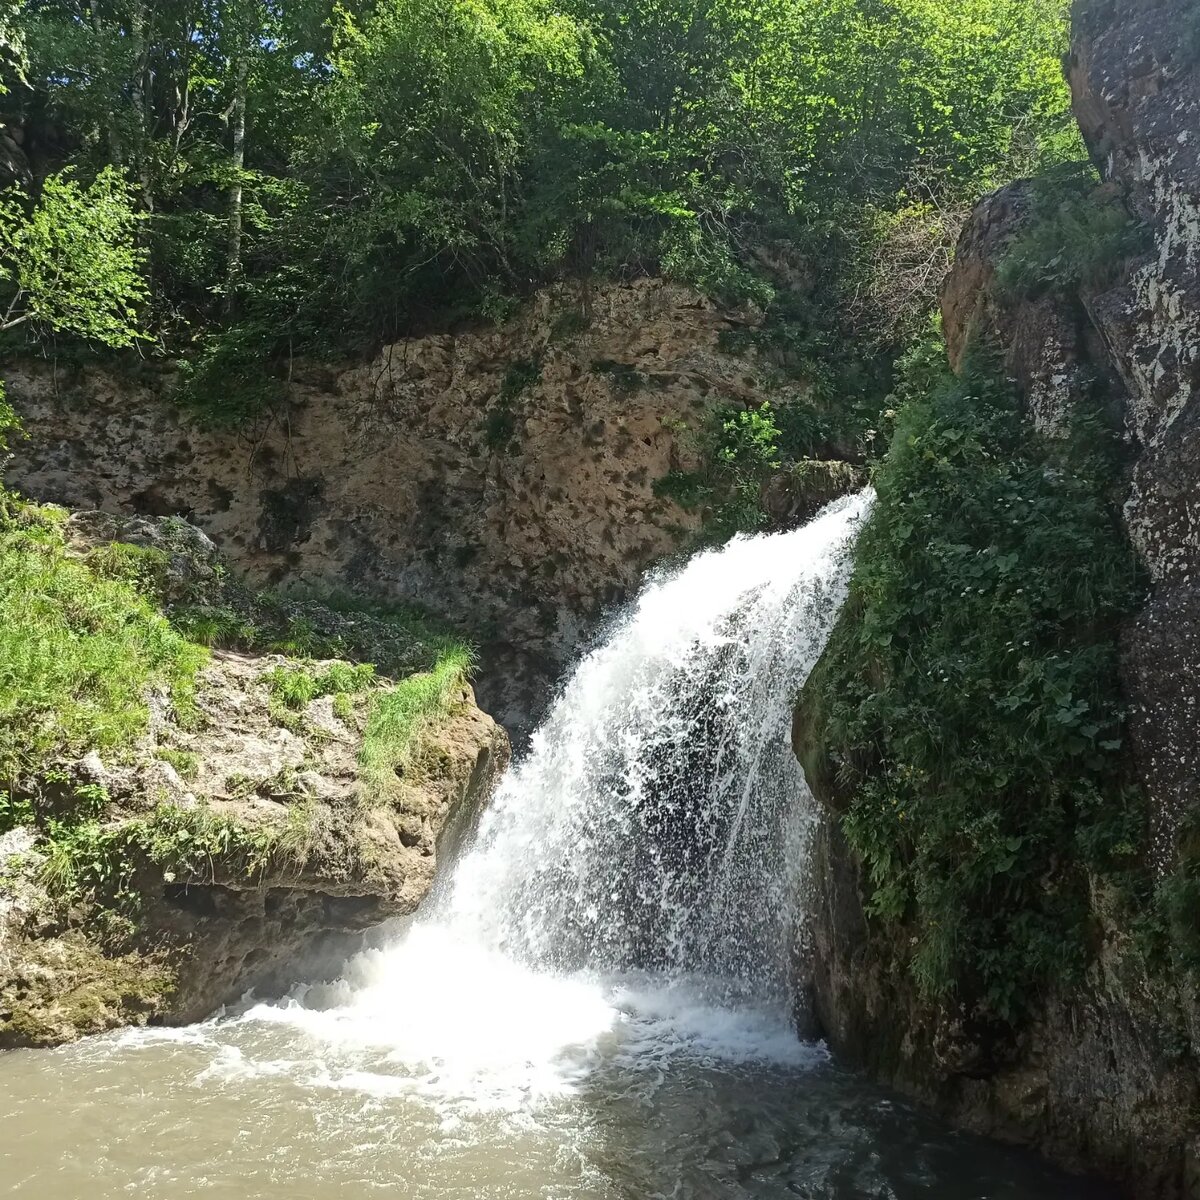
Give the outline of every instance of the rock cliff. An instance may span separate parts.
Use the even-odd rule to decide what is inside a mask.
[[[473,332],[417,337],[386,347],[372,362],[338,369],[295,364],[287,407],[255,427],[234,432],[205,429],[171,403],[173,375],[151,372],[136,381],[91,367],[75,371],[40,364],[5,370],[9,395],[29,434],[8,470],[9,481],[30,496],[81,508],[182,515],[202,528],[249,578],[269,584],[332,583],[413,600],[462,623],[484,641],[483,702],[508,727],[523,728],[603,607],[636,583],[646,565],[674,551],[700,519],[654,491],[657,479],[697,467],[697,431],[717,404],[759,398],[753,360],[723,352],[720,335],[757,317],[727,312],[677,284],[644,279],[593,291],[585,304],[572,289],[551,289],[503,326]]]
[[[1200,361],[1200,12],[1190,0],[1076,1],[1069,71],[1075,113],[1102,181],[1097,200],[1121,206],[1144,228],[1146,250],[1066,287],[1020,296],[997,285],[997,264],[1031,220],[1035,184],[1020,182],[982,200],[967,226],[941,300],[951,363],[958,367],[969,339],[978,335],[1000,346],[1023,395],[1028,419],[1049,436],[1061,434],[1078,405],[1102,400],[1123,426],[1127,475],[1114,483],[1129,536],[1147,570],[1149,596],[1121,633],[1122,677],[1128,705],[1131,770],[1145,791],[1152,828],[1144,867],[1158,877],[1176,866],[1178,830],[1200,803]],[[1037,1015],[1011,1047],[982,1043],[965,1012],[917,1000],[911,980],[889,974],[890,957],[862,916],[861,881],[832,818],[819,838],[821,892],[816,930],[814,1001],[833,1045],[968,1125],[1033,1146],[1075,1166],[1103,1170],[1141,1197],[1200,1196],[1200,1016],[1194,984],[1183,975],[1150,972],[1133,948],[1129,919],[1100,878],[1092,886],[1093,957],[1083,986],[1042,997]],[[797,718],[797,750],[809,755],[804,719]]]
[[[354,934],[415,909],[432,882],[440,848],[485,796],[508,759],[508,739],[459,678],[438,711],[416,728],[412,744],[384,783],[365,781],[362,752],[375,701],[392,693],[394,682],[345,661],[272,652],[216,650],[197,674],[185,709],[165,695],[151,695],[149,727],[136,744],[40,768],[0,796],[8,804],[0,838],[0,1046],[51,1044],[128,1023],[185,1023],[202,1018],[247,990],[290,984],[321,957],[346,951]],[[363,613],[341,613],[310,602],[260,615],[252,607],[263,602],[230,582],[210,541],[183,522],[82,513],[66,524],[71,554],[81,558],[111,545],[145,547],[168,556],[163,599],[235,603],[246,616],[282,618],[291,630],[359,649],[395,666],[421,658],[405,630]]]

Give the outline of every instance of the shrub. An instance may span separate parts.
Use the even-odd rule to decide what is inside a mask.
[[[1147,229],[1133,218],[1118,198],[1097,188],[1097,178],[1090,163],[1070,163],[1032,182],[1032,213],[1026,226],[1012,239],[998,265],[996,276],[1000,289],[1013,297],[1036,296],[1048,292],[1069,293],[1081,287],[1099,288],[1114,281],[1127,260],[1147,248]]]
[[[848,842],[865,866],[871,918],[912,937],[910,969],[926,994],[958,997],[991,1020],[1014,1021],[1040,987],[1078,971],[1086,959],[1084,865],[1107,866],[1127,852],[1141,819],[1138,798],[1120,785],[1121,712],[1118,700],[1116,626],[1137,595],[1134,561],[1104,501],[1113,440],[1096,419],[1080,418],[1069,443],[1044,442],[1020,416],[1016,393],[977,355],[958,381],[948,377],[902,408],[891,450],[875,476],[879,500],[858,544],[849,606],[801,700],[814,776],[834,785]]]

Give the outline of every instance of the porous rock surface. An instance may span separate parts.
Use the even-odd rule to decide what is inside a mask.
[[[754,312],[730,313],[678,284],[643,279],[593,290],[585,301],[567,286],[544,291],[505,325],[467,332],[414,337],[387,347],[371,362],[337,369],[297,363],[291,373],[289,405],[268,422],[235,431],[206,430],[170,403],[175,381],[169,372],[147,374],[138,382],[88,366],[74,374],[39,363],[5,369],[8,393],[30,436],[16,448],[7,479],[29,496],[81,508],[183,515],[211,536],[236,566],[256,582],[347,585],[422,603],[483,637],[485,662],[479,680],[485,705],[508,727],[523,728],[603,608],[635,585],[646,565],[676,550],[701,519],[655,493],[654,483],[673,470],[695,469],[699,454],[697,432],[714,406],[760,398],[752,357],[723,352],[719,335],[760,319]]]

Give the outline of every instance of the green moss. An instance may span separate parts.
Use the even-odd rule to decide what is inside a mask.
[[[0,984],[0,1047],[49,1045],[143,1019],[157,1012],[175,988],[175,972],[153,958],[137,954],[107,954],[80,932],[70,932],[58,938],[22,943],[14,974]]]
[[[819,788],[843,811],[843,829],[866,871],[870,917],[892,929],[895,947],[912,946],[907,965],[927,995],[960,997],[976,1014],[1012,1022],[1048,982],[1076,976],[1086,959],[1086,870],[1111,868],[1132,852],[1143,816],[1139,798],[1121,785],[1121,729],[1115,632],[1138,594],[1133,558],[1106,503],[1105,481],[1114,477],[1111,437],[1098,420],[1080,417],[1071,440],[1043,441],[1021,417],[1015,392],[978,356],[959,378],[921,388],[901,410],[891,451],[876,475],[878,502],[858,545],[849,607],[802,698],[796,740]]]

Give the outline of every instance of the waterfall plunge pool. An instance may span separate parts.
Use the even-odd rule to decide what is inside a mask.
[[[0,1193],[35,1200],[176,1200],[358,1200],[375,1195],[416,1200],[1087,1200],[1103,1193],[1020,1154],[946,1129],[832,1062],[823,1047],[799,1041],[790,1024],[793,978],[810,899],[809,844],[817,814],[788,740],[792,701],[824,646],[847,590],[849,548],[872,497],[867,493],[835,502],[801,531],[736,540],[655,577],[576,668],[524,758],[503,781],[470,842],[415,919],[379,930],[336,979],[268,1003],[249,1003],[188,1029],[126,1031],[51,1051],[12,1051],[0,1058]]]

